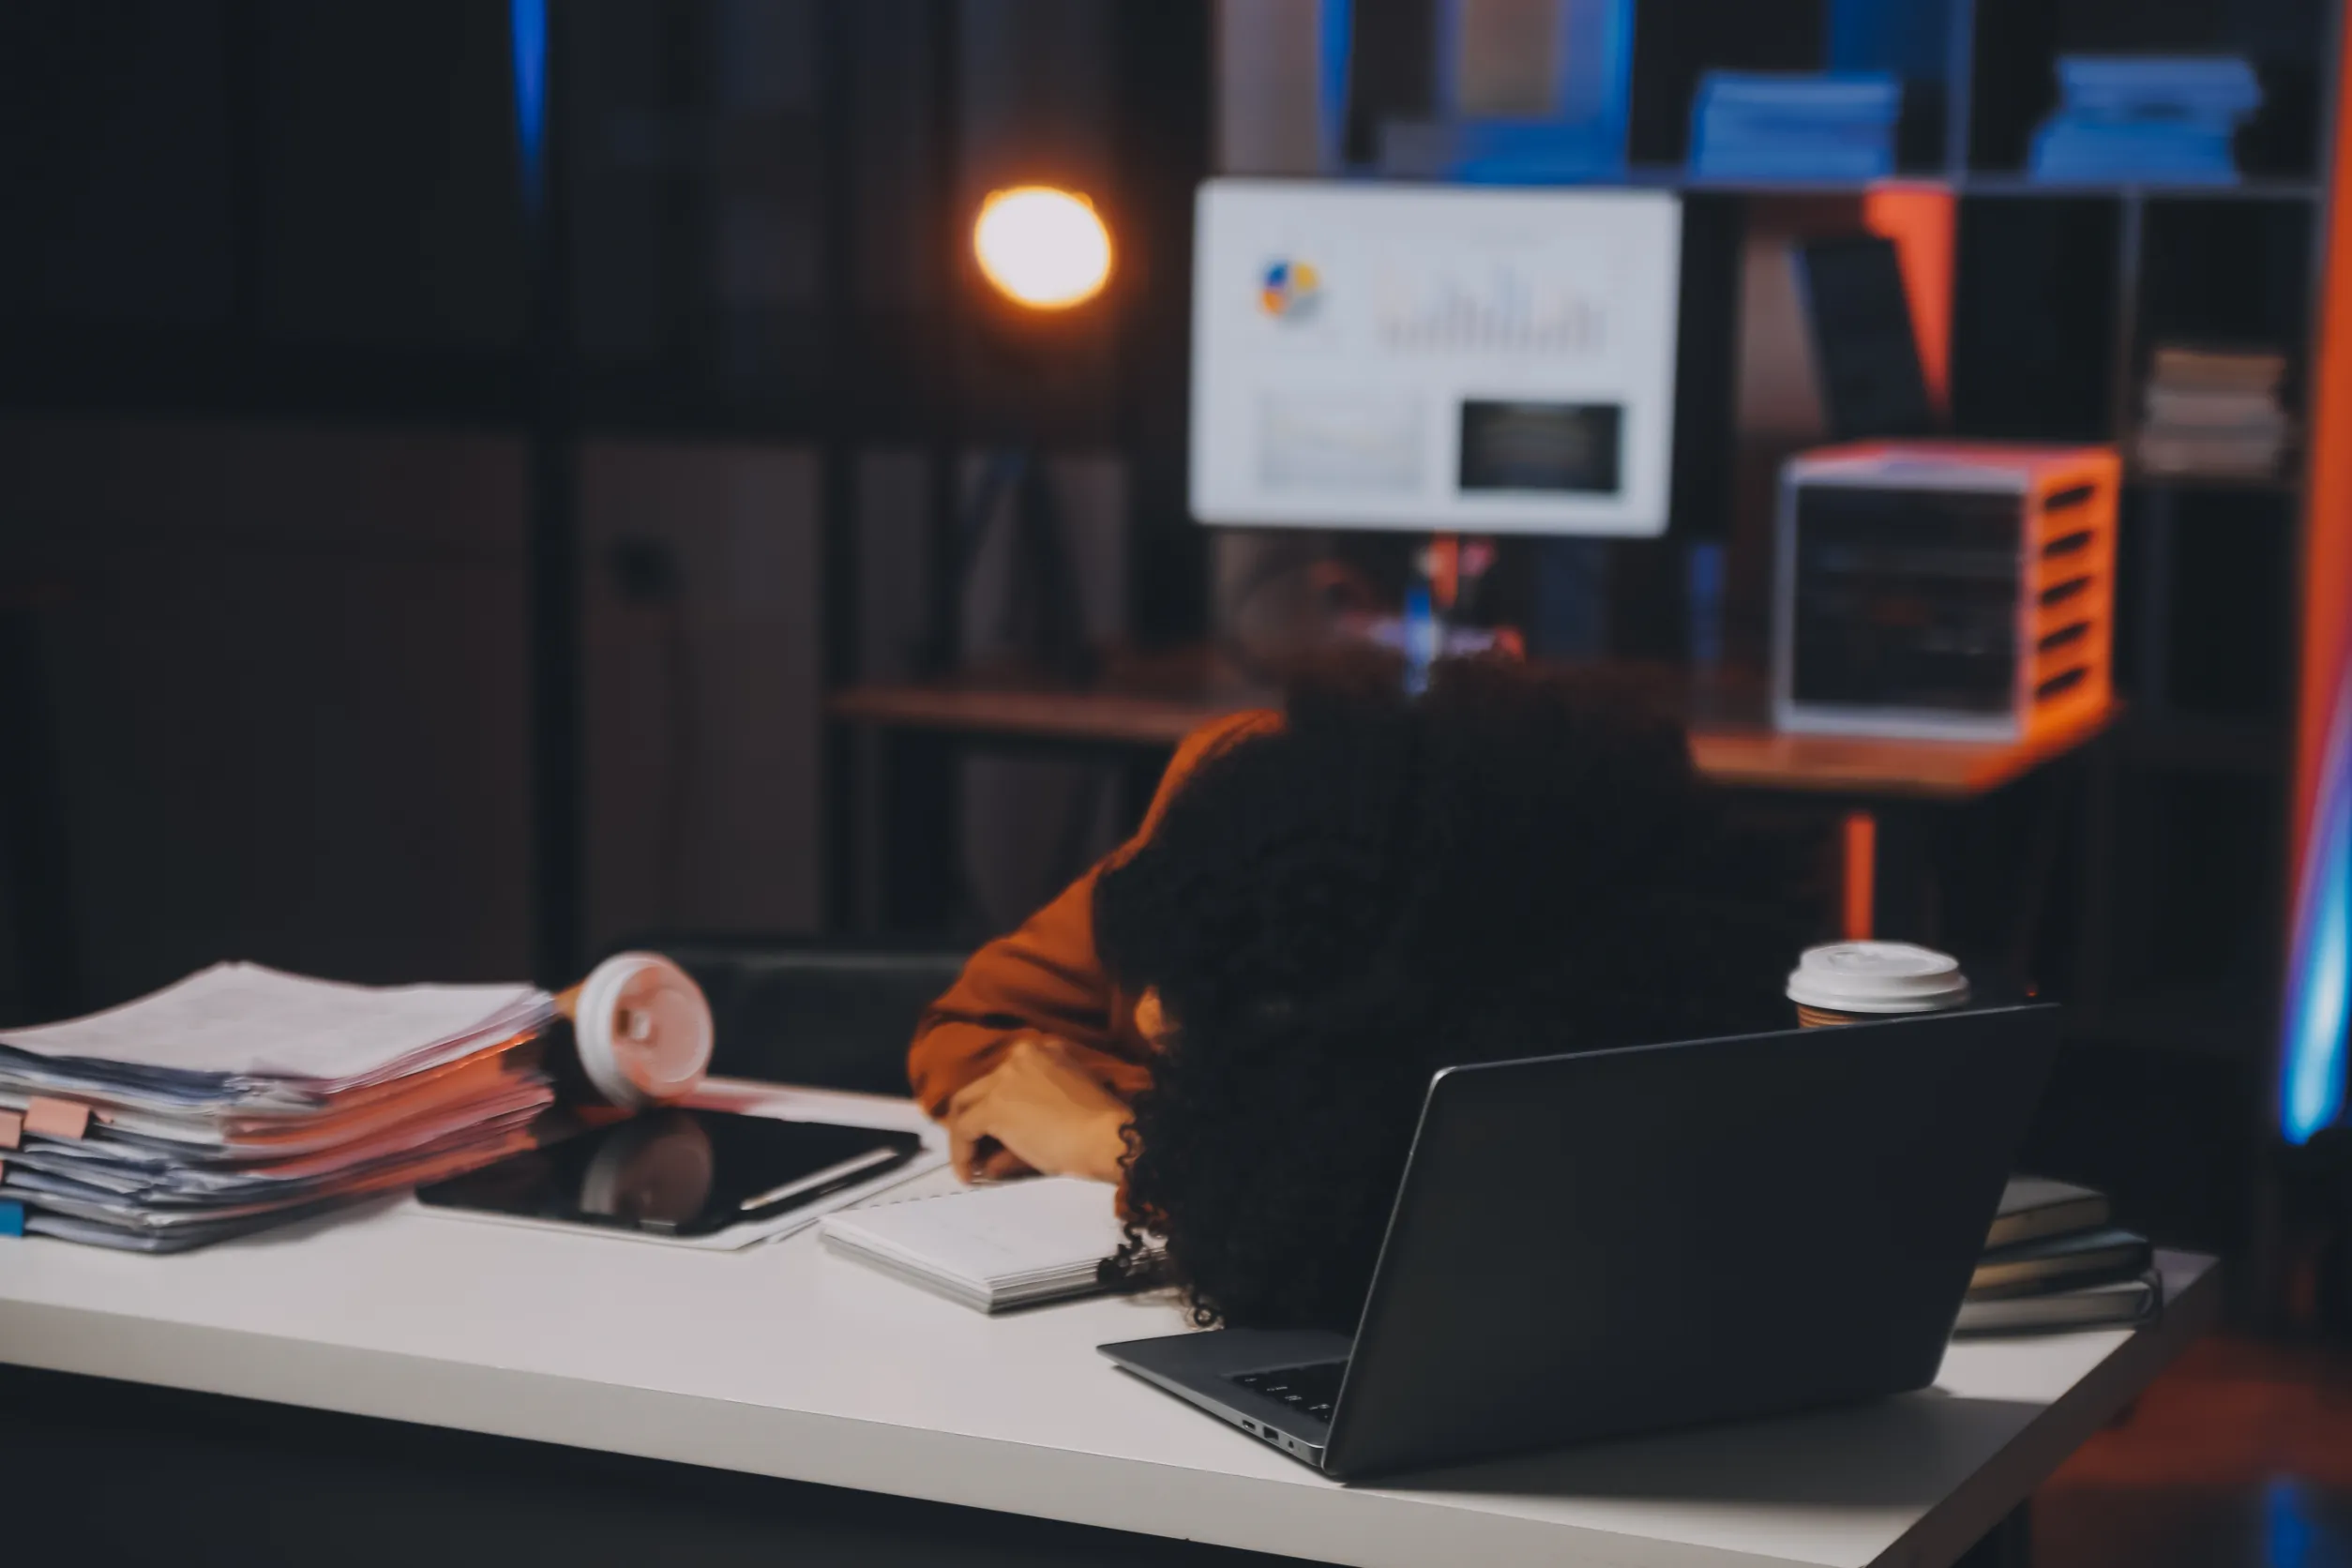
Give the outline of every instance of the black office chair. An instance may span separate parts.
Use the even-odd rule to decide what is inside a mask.
[[[67,849],[67,816],[53,700],[38,618],[42,610],[68,602],[69,595],[62,582],[30,581],[0,586],[0,889],[17,942],[18,996],[0,1000],[14,1015],[0,1021],[14,1024],[50,1021],[79,1010],[81,990]]]
[[[694,976],[712,1004],[716,1032],[713,1074],[902,1096],[909,1092],[905,1054],[921,1011],[957,978],[968,955],[959,951],[826,941],[671,934],[648,936],[617,948],[660,952]]]

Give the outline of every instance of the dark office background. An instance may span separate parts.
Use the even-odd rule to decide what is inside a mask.
[[[1097,635],[1170,639],[1200,625],[1206,543],[1182,512],[1188,206],[1207,152],[1206,9],[1058,3],[580,0],[555,8],[547,140],[552,264],[521,181],[507,7],[477,0],[11,6],[0,19],[0,207],[14,241],[0,259],[4,556],[17,684],[49,724],[45,757],[19,756],[29,792],[65,804],[59,874],[74,976],[0,971],[7,1011],[111,1001],[229,953],[353,978],[507,976],[533,967],[533,698],[535,454],[549,428],[576,453],[581,867],[576,955],[650,927],[808,932],[839,914],[825,843],[821,693],[830,682],[909,669],[930,605],[922,574],[956,452],[1000,433],[994,367],[966,317],[958,212],[1012,177],[1055,177],[1102,194],[1126,260],[1113,314],[1021,408],[1022,431],[1051,445]]]
[[[1036,439],[1067,524],[1085,629],[1101,644],[1168,649],[1205,636],[1252,540],[1211,537],[1184,514],[1190,195],[1208,173],[1307,173],[1372,157],[1382,120],[1426,113],[1432,0],[1362,0],[1338,147],[1319,142],[1307,9],[1076,0],[554,0],[543,206],[525,199],[509,6],[488,0],[17,0],[0,12],[0,610],[10,897],[0,901],[0,1019],[113,1003],[223,957],[355,979],[545,977],[648,931],[970,941],[1014,920],[1122,829],[1125,781],[1035,758],[912,759],[871,820],[922,875],[877,883],[852,854],[847,810],[874,776],[823,704],[844,684],[918,672],[945,592],[961,593],[963,657],[986,662],[1011,565],[1000,551],[942,590],[942,538],[988,443]],[[2268,1082],[2281,920],[2297,491],[2278,486],[2135,487],[2127,505],[2120,670],[2132,716],[2039,840],[2040,802],[2000,799],[1953,826],[1952,902],[1963,923],[2030,876],[2049,889],[2028,955],[2038,979],[2081,1004],[2051,1116],[2087,1175],[2167,1147],[2134,1181],[2196,1231],[2242,1232]],[[2149,344],[2185,334],[2277,344],[2304,370],[2329,19],[2318,0],[1981,0],[1967,146],[1950,146],[1934,82],[1904,123],[1905,168],[1944,176],[1958,193],[1951,403],[1964,433],[2118,439]],[[1690,195],[1673,533],[1602,550],[1606,622],[1578,651],[1671,662],[1685,647],[1680,553],[1693,538],[1729,542],[1734,658],[1759,654],[1764,487],[1793,435],[1761,404],[1745,264],[1759,243],[1855,226],[1854,201],[1710,189]],[[2269,98],[2239,148],[2254,186],[2228,201],[2023,191],[2016,175],[2063,50],[2246,50]],[[1095,193],[1121,248],[1109,308],[1016,396],[960,256],[965,214],[993,186],[1041,177]],[[1702,68],[1818,67],[1830,44],[1818,3],[1644,0],[1636,37],[1629,144],[1637,163],[1676,163]],[[1546,625],[1545,546],[1507,548],[1502,600]],[[1394,572],[1395,549],[1364,541],[1367,570]]]

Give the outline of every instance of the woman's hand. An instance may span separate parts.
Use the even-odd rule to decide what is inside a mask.
[[[942,1119],[950,1134],[952,1157],[957,1173],[963,1180],[995,1179],[1032,1171],[1051,1175],[1074,1175],[1115,1184],[1120,1178],[1129,1108],[1098,1078],[1080,1065],[1071,1046],[1050,1037],[1028,1036],[1015,1042],[999,1066],[952,1097]]]

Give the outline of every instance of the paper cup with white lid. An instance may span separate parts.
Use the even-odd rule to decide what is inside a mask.
[[[571,1019],[580,1067],[597,1093],[615,1106],[632,1108],[682,1100],[700,1085],[707,1070],[715,1044],[715,1027],[708,1003],[697,982],[672,960],[654,953],[627,952],[606,958],[576,988],[556,998],[557,1009]]]
[[[1787,980],[1787,992],[1803,1027],[1820,1027],[1952,1009],[1968,1003],[1970,985],[1955,957],[1931,949],[1905,942],[1862,941],[1825,944],[1806,950]]]

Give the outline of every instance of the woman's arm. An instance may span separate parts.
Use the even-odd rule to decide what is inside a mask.
[[[933,1117],[944,1117],[955,1096],[997,1070],[1016,1042],[1030,1038],[1057,1042],[1055,1059],[1087,1072],[1122,1101],[1130,1098],[1149,1081],[1148,1052],[1132,1026],[1132,999],[1118,995],[1095,955],[1092,900],[1099,867],[1089,871],[1013,933],[987,944],[974,955],[955,985],[925,1012],[911,1048],[908,1066],[914,1095]],[[1254,710],[1214,721],[1186,737],[1164,776],[1137,841],[1149,836],[1182,779],[1207,756],[1227,743],[1279,723],[1274,713]]]
[[[942,1117],[954,1095],[998,1067],[1016,1040],[1039,1036],[1065,1042],[1078,1060],[1124,1097],[1140,1088],[1149,1076],[1130,1048],[1123,1052],[1112,987],[1096,960],[1092,926],[1093,892],[1099,867],[1089,871],[1013,933],[988,943],[973,956],[953,987],[926,1010],[910,1050],[910,1077],[915,1096],[933,1117]]]

